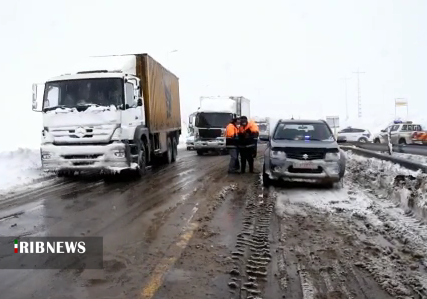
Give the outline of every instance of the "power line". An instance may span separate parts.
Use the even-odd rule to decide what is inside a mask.
[[[360,83],[360,74],[365,74],[365,72],[360,72],[358,68],[357,72],[352,72],[355,74],[357,74],[357,78],[358,92],[358,117],[361,118],[362,116],[362,104],[361,100]]]

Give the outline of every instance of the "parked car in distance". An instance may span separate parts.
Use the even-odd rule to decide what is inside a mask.
[[[188,137],[187,135],[186,142],[187,150],[194,150],[194,135],[189,135]]]
[[[345,140],[347,142],[361,142],[363,143],[372,142],[372,135],[369,130],[357,128],[349,127],[346,128],[338,132],[337,137],[338,140],[341,141]]]
[[[343,177],[345,172],[346,162],[344,153],[340,148],[329,125],[323,120],[279,120],[269,139],[264,139],[268,142],[264,156],[263,175],[263,184],[268,187],[272,182],[283,179],[285,180],[302,179],[313,180],[332,187],[334,183],[339,182]]]
[[[425,137],[426,133],[420,124],[415,124],[411,121],[404,122],[399,120],[395,120],[393,124],[390,125],[374,136],[374,143],[388,143],[388,131],[390,130],[391,139],[391,143],[394,144],[406,145],[407,144],[427,144]]]

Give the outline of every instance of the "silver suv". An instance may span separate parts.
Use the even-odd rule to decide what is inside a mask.
[[[331,129],[325,121],[321,120],[279,120],[275,128],[271,137],[267,138],[268,144],[264,155],[263,176],[263,182],[265,186],[270,185],[273,181],[281,179],[305,179],[317,181],[332,187],[335,182],[339,182],[344,176],[346,163],[345,156],[343,152],[339,147]]]

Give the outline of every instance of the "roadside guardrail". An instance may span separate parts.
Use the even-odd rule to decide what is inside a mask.
[[[393,145],[393,152],[400,153],[410,154],[427,156],[427,146],[419,145]],[[372,151],[388,152],[388,146],[387,144],[375,143],[369,143],[351,142],[347,142],[345,143],[340,143],[340,146],[354,146]]]
[[[411,161],[410,160],[394,156],[391,156],[387,154],[383,154],[376,151],[366,149],[357,147],[344,145],[340,144],[340,148],[346,151],[352,151],[357,154],[369,158],[375,158],[387,161],[398,164],[403,167],[415,171],[421,170],[422,172],[427,173],[427,166],[422,164]],[[384,151],[387,151],[387,145],[385,145]]]

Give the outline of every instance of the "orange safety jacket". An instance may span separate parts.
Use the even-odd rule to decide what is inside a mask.
[[[226,128],[226,147],[231,148],[237,148],[238,136],[239,131],[236,125],[232,123],[229,123]]]
[[[239,131],[239,147],[255,147],[257,144],[257,139],[259,135],[259,129],[256,123],[252,121],[249,121],[246,126],[240,126]]]

